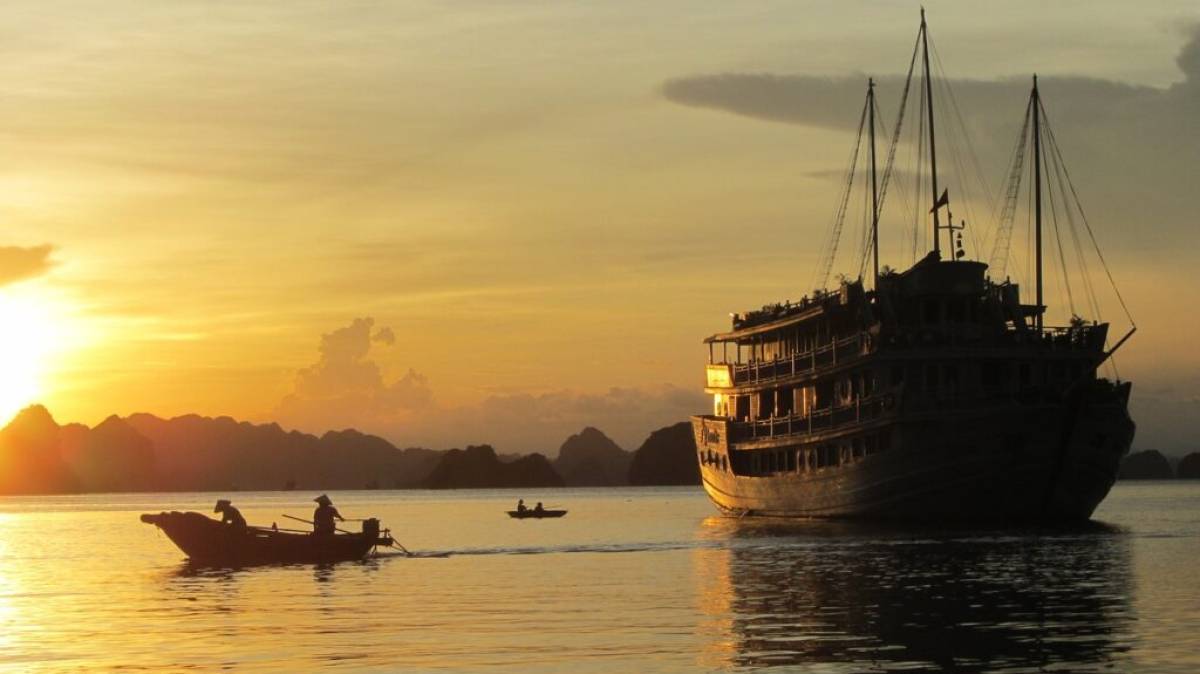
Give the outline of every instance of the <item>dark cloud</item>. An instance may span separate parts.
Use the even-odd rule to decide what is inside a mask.
[[[53,246],[47,244],[33,247],[0,246],[0,286],[7,285],[36,277],[46,273],[53,265],[50,255],[53,251]]]
[[[1183,77],[1173,85],[1162,88],[1085,77],[1055,76],[1040,78],[1042,99],[1077,183],[1085,187],[1085,205],[1109,218],[1113,242],[1135,249],[1181,250],[1180,245],[1197,242],[1193,199],[1196,171],[1200,163],[1200,28],[1192,27],[1176,61]],[[670,101],[687,106],[722,111],[761,120],[852,132],[858,123],[867,76],[829,77],[759,73],[723,73],[674,78],[663,83],[661,93]],[[963,115],[963,124],[994,186],[998,186],[1022,117],[1030,85],[1029,77],[992,80],[953,80],[949,84]],[[894,113],[903,85],[902,75],[879,77],[879,99],[886,116]],[[949,139],[939,142],[939,155],[951,150]],[[1139,223],[1152,225],[1156,235],[1148,238]],[[944,119],[941,126],[951,131],[950,120]],[[935,91],[935,96],[945,101],[945,92]],[[947,179],[954,186],[952,173]]]

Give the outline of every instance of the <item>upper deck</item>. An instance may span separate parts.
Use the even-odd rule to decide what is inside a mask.
[[[1009,283],[995,284],[985,279],[986,265],[976,262],[942,261],[932,254],[907,271],[882,276],[877,291],[864,291],[861,282],[844,282],[838,292],[819,293],[798,303],[773,304],[758,311],[734,315],[732,330],[705,338],[710,350],[705,380],[709,392],[753,391],[781,384],[800,384],[858,366],[875,354],[884,354],[888,360],[991,360],[1052,359],[1078,362],[1081,366],[1102,354],[1108,326],[1074,321],[1072,325],[1035,330],[1032,321],[1044,308],[1019,303],[1019,287]]]

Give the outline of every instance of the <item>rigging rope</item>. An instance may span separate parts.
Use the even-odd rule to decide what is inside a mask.
[[[1081,203],[1076,189],[1071,179],[1060,149],[1043,106],[1039,106],[1041,111],[1042,119],[1047,130],[1047,136],[1052,153],[1058,156],[1063,165],[1063,172],[1073,200],[1078,210],[1094,249],[1120,305],[1132,327],[1136,328],[1136,324],[1108,266]]]
[[[930,39],[930,47],[935,65],[942,79],[941,90],[946,94],[943,98],[948,99],[958,127],[948,127],[955,133],[962,132],[962,142],[951,144],[951,155],[960,173],[964,178],[962,182],[965,189],[967,182],[964,177],[972,174],[963,167],[963,161],[954,150],[961,146],[965,146],[973,173],[973,177],[986,201],[987,207],[994,216],[998,204],[996,194],[992,191],[990,182],[986,179],[978,154],[970,140],[970,134],[960,107],[935,45]],[[970,231],[972,241],[978,255],[982,255],[983,247],[976,230],[973,226]],[[976,219],[970,204],[970,198],[963,201],[971,223],[980,222]]]
[[[828,244],[825,249],[819,269],[818,275],[815,279],[814,289],[825,289],[837,251],[855,175],[867,112],[867,103],[864,101],[855,143],[851,155],[846,182],[835,217]]]
[[[1068,307],[1073,317],[1077,315],[1065,256],[1065,252],[1062,241],[1058,218],[1058,211],[1056,202],[1054,198],[1054,190],[1050,189],[1051,181],[1047,181],[1046,193],[1052,222],[1057,250],[1060,259],[1059,272],[1059,277],[1066,294],[1068,302]]]
[[[1033,106],[1032,96],[1026,106],[1025,117],[1010,160],[1010,169],[1006,183],[1005,199],[997,223],[997,227],[989,266],[995,274],[994,278],[999,279],[1005,276],[1011,244],[1011,237],[1015,216],[1015,212],[1019,194],[1024,160],[1026,151]]]
[[[877,206],[878,212],[877,217],[881,217],[894,167],[897,147],[900,139],[916,61],[921,42],[919,34],[914,45],[902,92],[893,133],[891,135],[886,163],[880,186]],[[876,99],[876,110],[877,118],[883,118]],[[864,253],[862,267],[865,268],[865,260],[868,253]]]

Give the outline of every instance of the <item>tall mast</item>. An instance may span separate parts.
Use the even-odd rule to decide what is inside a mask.
[[[1031,95],[1033,111],[1034,169],[1035,195],[1035,228],[1036,262],[1036,306],[1035,325],[1039,336],[1043,331],[1043,262],[1042,239],[1042,189],[1041,168],[1042,162],[1040,132],[1040,110],[1041,106],[1036,73],[1033,77],[1033,86]]]
[[[873,288],[878,289],[879,277],[879,247],[878,226],[879,216],[876,159],[875,124],[875,99],[873,78],[869,78],[868,97],[871,170],[872,222],[872,240],[874,271],[874,277]]]
[[[934,116],[929,54],[928,50],[927,27],[924,8],[921,7],[921,23],[920,30],[922,42],[925,84],[928,114],[932,196],[933,197],[934,251],[940,253],[940,232],[939,211],[937,204],[939,200],[936,155],[936,149],[934,129]]]

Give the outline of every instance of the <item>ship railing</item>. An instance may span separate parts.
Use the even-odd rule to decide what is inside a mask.
[[[770,360],[757,360],[747,363],[731,364],[732,381],[733,385],[743,385],[765,383],[788,377],[812,372],[822,367],[831,366],[859,359],[867,353],[867,339],[862,332],[847,337],[832,340],[815,348]]]
[[[869,396],[857,397],[850,404],[836,405],[811,411],[807,414],[799,413],[745,421],[734,421],[729,424],[729,442],[735,442],[827,431],[876,419],[896,407],[897,392],[889,391]]]

